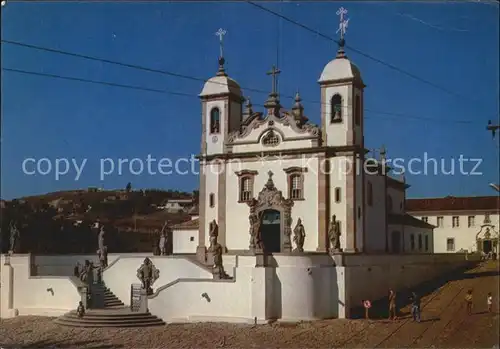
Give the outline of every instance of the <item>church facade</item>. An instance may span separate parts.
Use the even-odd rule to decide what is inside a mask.
[[[200,95],[202,108],[202,129],[200,163],[199,217],[197,254],[203,261],[208,246],[211,223],[215,221],[218,226],[218,241],[226,252],[254,251],[256,247],[271,253],[289,253],[295,251],[314,252],[377,253],[405,251],[405,233],[416,227],[432,237],[432,226],[405,214],[404,207],[406,184],[389,177],[383,159],[368,159],[364,141],[363,95],[365,86],[359,70],[346,56],[341,46],[336,57],[325,66],[319,79],[321,99],[321,125],[312,124],[306,116],[298,92],[289,111],[281,105],[276,88],[276,75],[280,72],[274,68],[268,74],[273,76],[273,88],[261,111],[254,111],[250,101],[244,98],[240,86],[224,71],[224,59],[220,58],[218,74],[206,82]],[[337,227],[337,246],[333,246],[332,227]],[[390,202],[400,200],[401,204],[394,207]],[[305,232],[303,240],[293,236]]]

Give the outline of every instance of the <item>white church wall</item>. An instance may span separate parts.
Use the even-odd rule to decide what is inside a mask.
[[[387,195],[390,196],[392,203],[392,208],[389,212],[389,213],[396,214],[404,214],[404,204],[405,196],[404,191],[395,188],[390,186],[388,186],[387,191]]]
[[[225,115],[227,114],[224,100],[216,100],[212,101],[207,101],[206,104],[206,132],[207,154],[219,154],[223,153],[225,137],[224,136],[226,132],[225,125]],[[217,134],[210,134],[210,113],[213,108],[218,108],[220,112],[220,132]],[[216,137],[216,141],[214,143],[214,136]]]
[[[205,198],[205,221],[200,220],[200,224],[205,224],[205,245],[209,247],[209,240],[210,224],[214,219],[218,221],[218,202],[219,180],[219,174],[224,170],[223,165],[216,162],[212,163],[209,163],[204,166],[205,172],[206,183]],[[210,205],[210,199],[211,195],[213,198],[213,205]]]
[[[240,128],[242,117],[242,104],[238,102],[234,101],[230,101],[230,112],[229,133],[233,130],[239,130]]]
[[[70,277],[58,276],[50,276],[46,277],[32,276],[30,272],[31,259],[30,255],[17,255],[8,257],[10,265],[6,265],[6,256],[2,254],[0,262],[2,266],[1,277],[0,317],[5,318],[20,315],[59,316],[75,308],[81,300],[81,296],[77,290],[77,284]]]
[[[365,227],[364,226],[364,215],[365,211],[363,203],[364,203],[363,191],[364,185],[364,176],[365,176],[364,172],[361,168],[356,174],[356,183],[355,181],[356,187],[355,191],[356,193],[356,210],[355,214],[356,220],[356,246],[359,251],[364,251],[364,247],[365,248],[363,239]]]
[[[272,148],[273,151],[285,150],[294,149],[306,149],[311,148],[313,144],[311,140],[303,139],[305,140],[296,139],[298,140],[287,140],[283,141],[275,147]],[[260,143],[240,144],[235,144],[232,149],[233,153],[258,152],[263,151],[263,145],[259,142]]]
[[[352,86],[348,85],[336,85],[321,88],[327,90],[324,92],[325,100],[322,106],[324,114],[326,117],[326,126],[325,131],[327,135],[327,146],[343,146],[347,145],[348,130],[353,127],[352,112],[352,91]],[[330,123],[331,117],[331,98],[337,93],[342,96],[342,123]]]
[[[433,243],[434,237],[433,230],[428,228],[415,227],[411,226],[405,226],[404,231],[405,251],[412,253],[434,253],[434,248]],[[427,236],[428,242],[427,250],[425,242]],[[413,238],[414,243],[411,242]]]
[[[121,257],[113,263],[110,263],[109,267],[103,272],[103,279],[107,287],[111,289],[118,298],[127,305],[130,304],[130,289],[131,285],[141,283],[137,277],[137,271],[143,263],[145,257]],[[185,258],[180,258],[169,256],[154,256],[149,258],[155,266],[160,272],[159,278],[154,285],[154,289],[162,286],[181,278],[212,278],[212,273]]]
[[[329,177],[330,199],[330,216],[336,215],[336,220],[340,222],[341,229],[340,244],[342,246],[346,246],[346,236],[347,204],[346,171],[347,173],[348,168],[346,164],[350,162],[348,160],[345,156],[330,158],[330,173]],[[340,188],[340,202],[335,202],[335,192],[336,188]],[[332,217],[328,217],[328,221],[329,223]]]
[[[386,243],[386,219],[385,212],[386,200],[385,181],[384,176],[378,175],[372,175],[366,172],[365,179],[365,184],[366,188],[365,193],[365,210],[366,215],[365,222],[365,252],[381,252],[385,251]],[[373,196],[372,205],[369,205],[368,199],[369,185],[370,182],[373,192]]]
[[[361,121],[360,125],[353,124],[356,144],[362,145],[364,143],[363,141],[364,135],[362,131],[362,126],[364,122],[363,117],[364,119],[363,106],[363,94],[361,90],[357,88],[354,88],[354,96],[352,99],[351,104],[355,109],[356,107],[356,96],[360,96],[360,104],[361,112],[360,110]],[[356,113],[356,110],[354,110],[354,113]]]
[[[187,254],[196,253],[196,249],[198,245],[198,229],[194,230],[179,229],[177,230],[174,229],[172,232],[172,246],[173,250],[172,250],[174,254]]]
[[[315,251],[317,247],[317,242],[318,220],[317,215],[318,207],[317,170],[318,162],[316,158],[308,159],[307,163],[299,159],[293,159],[278,161],[266,161],[265,165],[255,161],[246,161],[231,163],[227,164],[226,191],[227,195],[226,216],[226,242],[228,249],[239,250],[249,249],[249,206],[245,203],[239,203],[239,179],[235,172],[245,169],[259,172],[254,178],[254,197],[257,198],[259,193],[264,187],[269,178],[268,171],[274,172],[272,178],[277,189],[281,191],[284,197],[288,198],[288,186],[287,175],[282,169],[294,166],[303,167],[307,166],[308,170],[304,175],[304,201],[295,201],[291,211],[292,217],[292,229],[294,228],[298,218],[301,218],[306,234],[304,249],[308,251]]]

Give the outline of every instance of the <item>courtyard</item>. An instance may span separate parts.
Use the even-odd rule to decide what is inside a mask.
[[[455,276],[448,281],[428,290],[422,290],[422,323],[413,323],[409,317],[407,305],[401,309],[401,318],[396,321],[389,321],[374,313],[375,320],[328,320],[295,324],[281,323],[254,326],[217,323],[171,324],[160,327],[125,329],[102,328],[94,329],[86,329],[62,327],[54,323],[51,318],[39,317],[20,317],[0,321],[0,347],[5,348],[151,348],[328,348],[336,347],[359,348],[385,348],[406,347],[425,348],[429,347],[450,348],[454,347],[469,348],[491,348],[498,344],[499,328],[498,303],[498,262],[491,261],[477,268]],[[474,289],[474,304],[473,315],[467,316],[465,312],[464,297],[467,290]],[[486,310],[486,294],[492,292],[494,299],[493,313],[489,314]]]

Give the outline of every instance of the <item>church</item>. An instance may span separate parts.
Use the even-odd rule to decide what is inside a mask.
[[[321,125],[315,125],[308,120],[298,92],[289,110],[282,106],[276,86],[279,71],[275,66],[267,75],[272,75],[273,85],[262,111],[256,111],[236,81],[227,74],[222,55],[219,59],[219,69],[215,76],[206,81],[201,92],[202,126],[200,162],[199,215],[197,222],[191,222],[187,225],[197,239],[196,253],[201,262],[205,260],[211,225],[214,221],[218,228],[218,242],[226,253],[238,254],[261,249],[267,253],[322,252],[348,253],[431,252],[433,226],[406,214],[404,205],[408,186],[403,179],[388,177],[389,168],[385,164],[385,149],[381,150],[378,159],[370,158],[364,140],[364,83],[359,69],[346,56],[342,38],[336,57],[326,64],[318,80],[321,98]],[[409,249],[410,244],[414,244],[418,236],[420,249]],[[174,234],[174,239],[182,239],[182,234]],[[180,233],[183,224],[173,228]],[[174,242],[174,246],[182,246],[182,241]]]

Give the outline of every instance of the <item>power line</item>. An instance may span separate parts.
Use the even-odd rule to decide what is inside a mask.
[[[372,56],[346,44],[343,46],[367,58],[398,72],[435,88],[461,99],[467,98],[467,97],[447,89],[432,82],[400,68],[394,65]],[[288,22],[328,40],[340,44],[339,41],[329,36],[298,22],[276,12],[249,0],[244,0],[248,3],[264,11],[272,14],[287,21]]]
[[[118,87],[149,92],[182,96],[195,98],[199,97],[196,95],[182,92],[178,92],[167,90],[156,89],[134,85],[121,84],[105,81],[101,81],[53,74],[43,73],[24,70],[11,68],[2,67],[2,70],[22,74],[46,77],[73,81],[89,83],[103,85],[107,86]],[[411,118],[419,120],[424,120],[436,122],[442,121],[460,124],[472,124],[472,121],[446,120],[439,120],[428,118],[414,116],[410,116],[403,114],[384,112],[377,112],[393,116]],[[261,104],[256,104],[252,103],[253,105],[266,108]],[[369,119],[371,117],[364,117]],[[366,112],[369,109],[365,109]]]
[[[201,78],[169,71],[156,69],[147,67],[110,60],[61,50],[44,47],[8,40],[0,40],[1,42],[27,48],[60,54],[70,56],[126,67],[151,72],[187,79],[196,81],[207,82],[220,85],[226,85],[225,83],[214,81],[208,81],[208,79]],[[439,120],[418,116],[414,116],[406,114],[375,110],[364,108],[364,111],[373,113],[398,117],[403,117],[418,120],[439,121],[463,124],[472,124],[473,120]],[[306,102],[323,105],[330,107],[332,103],[311,100],[302,99]],[[139,89],[145,89],[141,87],[126,87],[129,85],[122,85],[106,82],[103,84],[110,84],[110,86]],[[250,91],[267,94],[270,92],[246,87],[240,87],[243,89]],[[287,98],[294,100],[295,96],[282,95]],[[166,93],[163,89],[149,92],[157,92]],[[170,91],[172,94],[187,95],[184,93],[178,93]],[[352,105],[346,105],[344,108],[352,107]],[[35,73],[32,75],[40,74],[42,73]],[[77,80],[80,78],[75,78],[73,79]],[[90,80],[86,82],[94,82]]]

